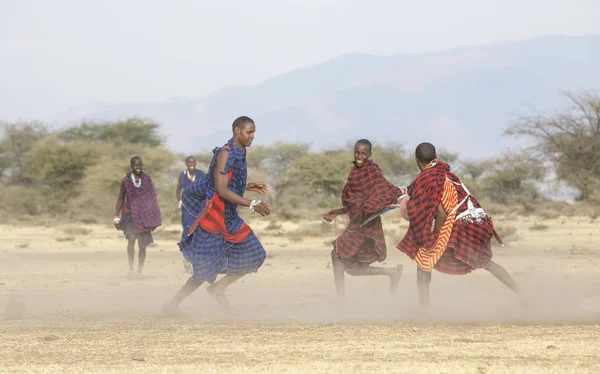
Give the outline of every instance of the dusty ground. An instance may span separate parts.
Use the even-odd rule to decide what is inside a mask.
[[[156,232],[156,244],[149,249],[145,280],[126,280],[125,240],[112,227],[95,225],[43,227],[0,226],[0,371],[5,372],[258,372],[447,372],[529,372],[600,372],[600,223],[587,218],[521,219],[511,222],[497,218],[500,231],[510,232],[510,226],[518,229],[506,249],[495,247],[494,257],[522,284],[530,301],[526,307],[483,270],[461,278],[434,273],[432,285],[432,309],[426,317],[417,308],[414,265],[394,248],[407,226],[388,217],[385,221],[390,255],[383,266],[404,265],[405,274],[398,292],[390,297],[386,278],[346,278],[349,297],[345,304],[335,303],[328,244],[341,228],[312,222],[280,225],[250,220],[270,255],[259,273],[248,276],[230,288],[229,296],[236,309],[232,314],[223,310],[201,289],[181,305],[182,317],[161,317],[159,308],[187,280],[176,245],[178,226],[169,226]]]

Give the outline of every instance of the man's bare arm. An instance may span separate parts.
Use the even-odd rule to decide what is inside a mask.
[[[122,185],[117,199],[115,213],[115,215],[113,216],[117,217],[119,216],[124,204],[125,196],[125,191],[123,187]]]
[[[180,175],[178,179],[178,182],[176,190],[176,197],[177,201],[179,201],[181,197],[182,183],[182,176]]]
[[[444,223],[448,216],[448,215],[442,205],[442,203],[440,203],[437,208],[437,209],[434,226],[433,231],[435,233],[439,233]]]
[[[217,167],[214,171],[215,184],[215,188],[218,195],[223,199],[235,204],[244,206],[249,207],[251,203],[251,200],[245,198],[235,193],[228,188],[229,183],[228,179],[228,175],[220,172],[225,169],[226,165],[229,155],[229,151],[225,150],[221,150],[217,158]]]

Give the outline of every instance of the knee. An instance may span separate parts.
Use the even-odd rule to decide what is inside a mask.
[[[417,274],[417,284],[421,285],[425,285],[430,283],[431,277],[431,273],[418,269]]]
[[[195,279],[193,275],[188,279],[187,283],[186,281],[187,286],[197,288],[204,283],[204,281]]]
[[[145,254],[146,252],[146,248],[144,247],[145,248],[140,247],[139,250],[140,253]]]

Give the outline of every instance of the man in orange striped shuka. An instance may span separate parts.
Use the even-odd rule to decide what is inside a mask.
[[[409,229],[397,248],[414,260],[417,265],[417,282],[421,308],[429,307],[429,286],[431,279],[431,271],[435,269],[445,274],[467,274],[476,269],[484,268],[505,285],[516,293],[520,291],[515,281],[502,266],[492,261],[491,240],[493,235],[502,244],[493,227],[491,218],[484,212],[479,203],[470,193],[457,176],[450,172],[449,165],[437,159],[435,147],[429,143],[421,143],[416,149],[416,162],[421,172],[408,188],[408,197],[402,201],[402,214],[410,222]]]

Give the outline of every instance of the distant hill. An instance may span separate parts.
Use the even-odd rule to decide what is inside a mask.
[[[176,100],[152,103],[95,105],[67,110],[56,117],[55,122],[66,123],[85,119],[106,120],[136,115],[154,118],[164,124],[163,132],[167,135],[170,148],[187,153],[210,149],[223,143],[230,135],[230,124],[238,115],[247,115],[256,120],[258,127],[256,144],[265,144],[277,140],[309,142],[315,148],[340,145],[362,137],[381,142],[394,141],[405,143],[411,149],[416,143],[427,140],[467,157],[484,157],[502,153],[513,141],[500,135],[510,120],[521,114],[530,113],[529,104],[544,112],[565,104],[559,93],[566,90],[593,90],[600,93],[600,35],[571,37],[549,36],[529,40],[476,46],[418,55],[375,56],[366,54],[344,55],[324,63],[277,76],[253,87],[226,87],[198,100]]]

